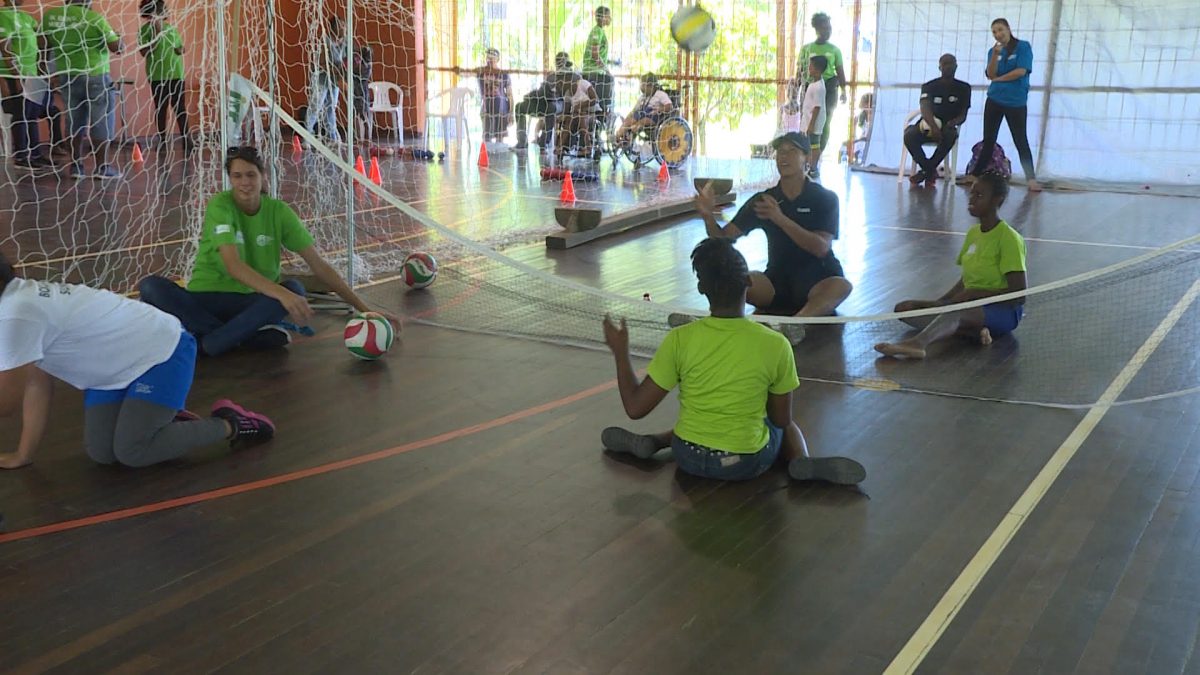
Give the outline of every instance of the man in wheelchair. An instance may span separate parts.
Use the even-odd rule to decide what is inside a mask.
[[[595,87],[577,72],[568,71],[556,73],[556,89],[563,102],[563,114],[556,117],[556,156],[561,158],[567,149],[573,145],[585,156],[591,156],[593,151],[594,129],[597,114],[601,111],[599,99]],[[577,144],[571,143],[577,139]]]
[[[645,129],[652,129],[658,125],[674,107],[671,98],[660,85],[656,75],[652,73],[647,73],[641,77],[640,86],[641,96],[630,113],[624,120],[616,135],[617,145],[623,148],[628,147],[632,140]]]

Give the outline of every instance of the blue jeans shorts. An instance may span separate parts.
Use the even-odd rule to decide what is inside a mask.
[[[687,473],[706,478],[731,481],[749,480],[760,475],[769,469],[777,459],[782,446],[783,429],[772,424],[768,418],[765,422],[769,431],[768,441],[762,449],[753,453],[735,453],[712,449],[683,440],[677,436],[673,437],[672,446],[673,455],[679,467]]]
[[[77,136],[82,135],[86,132],[93,142],[101,142],[111,140],[115,121],[115,104],[111,78],[108,74],[98,75],[76,74],[69,77],[61,91],[66,105],[71,134]]]
[[[984,324],[994,339],[1012,333],[1023,318],[1023,305],[1018,304],[999,303],[983,306],[984,316]]]
[[[189,333],[183,332],[173,353],[167,360],[149,369],[123,389],[113,390],[86,390],[84,398],[84,408],[111,403],[120,403],[129,397],[144,400],[178,411],[184,409],[193,380],[197,351],[196,339]]]

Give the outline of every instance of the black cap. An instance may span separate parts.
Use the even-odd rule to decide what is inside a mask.
[[[776,150],[783,144],[788,143],[793,145],[798,148],[807,155],[811,152],[811,148],[809,140],[807,136],[798,132],[788,132],[774,139],[771,143],[771,147]]]

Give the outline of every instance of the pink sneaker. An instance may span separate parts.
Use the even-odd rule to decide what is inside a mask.
[[[213,417],[217,417],[228,421],[233,428],[233,434],[230,438],[231,444],[239,442],[254,443],[264,442],[273,438],[275,426],[271,420],[265,416],[245,409],[228,399],[217,400],[213,405],[211,413]]]

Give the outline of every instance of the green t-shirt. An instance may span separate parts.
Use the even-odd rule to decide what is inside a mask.
[[[993,229],[985,233],[979,224],[974,225],[968,232],[956,262],[961,266],[963,284],[965,289],[1003,290],[1008,288],[1006,273],[1026,271],[1026,247],[1023,238],[1002,219]]]
[[[785,394],[797,388],[799,384],[792,347],[782,335],[750,319],[706,317],[670,331],[648,366],[648,376],[666,391],[678,385],[680,410],[674,433],[683,440],[713,449],[737,453],[755,453],[767,444],[769,433],[764,421],[768,394]]]
[[[79,5],[67,5],[48,9],[42,14],[41,30],[53,51],[58,72],[66,74],[104,75],[110,73],[110,54],[106,45],[119,41],[119,37],[104,17],[95,11]]]
[[[13,73],[8,67],[7,59],[0,58],[0,76],[10,77],[14,75],[32,77],[37,75],[38,50],[37,35],[37,20],[30,15],[14,8],[0,8],[0,42],[11,41],[10,46],[16,56],[18,73]]]
[[[138,42],[139,48],[150,47],[145,59],[147,76],[148,81],[180,80],[184,79],[184,61],[182,55],[175,51],[183,47],[181,36],[173,26],[165,23],[156,36],[152,23],[146,22],[139,31]]]
[[[824,56],[827,60],[827,67],[821,79],[826,80],[837,76],[837,68],[844,65],[842,53],[838,47],[828,42],[821,44],[814,41],[803,46],[798,67],[804,81],[808,81],[808,63],[812,56]]]
[[[583,58],[582,73],[590,73],[607,72],[607,65],[609,51],[608,40],[603,27],[596,25],[590,32],[585,45]],[[599,47],[599,59],[593,58],[593,50],[595,46]]]
[[[293,210],[283,201],[263,195],[259,211],[253,215],[245,215],[237,206],[230,191],[217,193],[208,203],[195,266],[187,287],[189,291],[251,293],[256,291],[229,276],[218,247],[229,244],[236,245],[240,259],[267,279],[276,282],[281,280],[281,250],[299,252],[311,246],[315,241]]]

